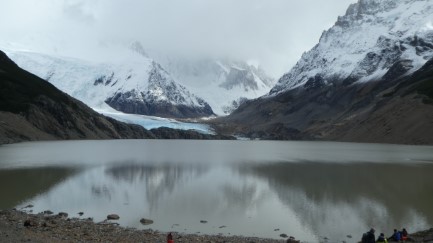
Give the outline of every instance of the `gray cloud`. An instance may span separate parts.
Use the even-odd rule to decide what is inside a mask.
[[[348,5],[357,0],[181,0],[37,0],[2,0],[2,8],[6,14],[0,15],[0,29],[2,34],[0,41],[13,42],[26,40],[35,50],[44,49],[54,49],[64,55],[87,56],[101,54],[97,50],[101,45],[113,47],[118,44],[127,44],[136,40],[140,41],[146,48],[221,56],[236,58],[257,60],[266,69],[277,77],[289,69],[300,57],[303,52],[308,50],[316,44],[323,30],[331,27],[339,15],[343,15]]]

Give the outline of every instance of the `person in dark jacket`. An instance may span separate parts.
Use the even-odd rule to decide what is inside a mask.
[[[375,231],[372,227],[369,231],[363,235],[362,239],[362,243],[375,243]]]

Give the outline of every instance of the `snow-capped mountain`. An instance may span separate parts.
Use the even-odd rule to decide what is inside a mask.
[[[182,85],[178,83],[156,62],[148,57],[141,45],[134,43],[131,47],[134,51],[116,60],[112,60],[102,63],[91,62],[73,58],[57,57],[30,52],[11,51],[7,54],[21,67],[47,80],[63,91],[82,101],[93,108],[105,108],[106,104],[121,112],[166,117],[181,118],[200,117],[214,115],[211,107],[202,99],[193,94]]]
[[[244,61],[236,61],[225,59],[217,59],[193,57],[173,56],[165,55],[158,53],[152,53],[152,55],[177,81],[182,83],[195,94],[205,99],[210,105],[215,113],[219,115],[224,115],[228,114],[235,109],[246,100],[256,98],[267,93],[275,83],[274,79],[270,77],[259,67],[251,65]]]
[[[433,4],[431,0],[361,0],[351,5],[344,16],[340,17],[333,27],[323,33],[318,44],[312,49],[304,54],[294,67],[280,79],[275,87],[269,92],[272,94],[302,86],[309,88],[321,87],[333,83],[342,83],[346,85],[373,80],[379,80],[384,77],[407,75],[420,68],[429,59],[433,56]]]
[[[431,114],[433,99],[432,79],[433,69],[433,5],[431,0],[360,0],[350,6],[344,16],[340,17],[333,27],[323,33],[318,44],[304,55],[289,72],[283,75],[269,94],[244,103],[227,117],[219,118],[222,123],[221,131],[229,131],[246,137],[268,139],[316,139],[344,141],[425,144],[433,144],[432,128],[433,118]]]

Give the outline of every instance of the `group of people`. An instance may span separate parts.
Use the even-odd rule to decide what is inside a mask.
[[[363,234],[362,239],[362,243],[384,243],[393,242],[406,241],[408,238],[408,233],[407,231],[404,227],[401,232],[396,229],[394,229],[393,235],[389,237],[385,237],[384,233],[380,233],[379,237],[376,239],[375,235],[375,231],[372,227],[368,232]]]

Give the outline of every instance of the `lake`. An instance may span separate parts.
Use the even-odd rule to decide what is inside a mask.
[[[358,242],[362,234],[372,227],[379,233],[391,234],[393,229],[406,227],[409,232],[431,228],[433,222],[433,147],[329,142],[160,140],[106,140],[102,141],[77,141],[31,142],[0,146],[0,209],[15,207],[21,209],[30,204],[35,207],[24,209],[36,213],[46,210],[67,212],[70,217],[80,217],[77,212],[84,212],[83,218],[92,217],[96,223],[104,220],[108,214],[115,213],[120,216],[119,223],[124,226],[153,230],[193,233],[255,236],[279,239],[282,232],[305,241],[315,242],[327,238],[329,242]],[[154,223],[150,225],[143,225],[139,222],[141,218],[153,219]]]

